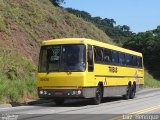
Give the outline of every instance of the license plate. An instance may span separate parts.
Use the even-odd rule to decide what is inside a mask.
[[[64,93],[60,91],[57,91],[53,94],[56,96],[62,96]]]

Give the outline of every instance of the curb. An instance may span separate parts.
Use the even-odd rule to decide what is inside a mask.
[[[29,101],[25,103],[18,103],[14,102],[9,104],[0,104],[0,108],[8,108],[22,106],[28,106],[26,105],[30,106],[35,105],[48,103],[53,102],[53,100],[41,99],[37,100]]]
[[[27,102],[26,105],[34,105],[47,103],[53,102],[53,100],[47,99],[49,100],[45,99],[39,99],[39,100]]]
[[[0,104],[0,108],[9,108],[13,106],[10,104]]]

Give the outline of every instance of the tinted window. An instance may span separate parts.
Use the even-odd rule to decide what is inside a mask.
[[[107,49],[104,49],[104,58],[103,58],[105,63],[111,62],[112,58],[112,55],[111,50]]]
[[[132,65],[132,56],[128,54],[126,54],[126,65]]]
[[[137,66],[137,57],[135,56],[133,56],[133,66],[137,67],[135,66]]]
[[[116,64],[116,62],[117,64],[119,60],[118,59],[118,52],[117,51],[113,51],[112,54],[112,63]]]
[[[94,54],[95,58],[95,62],[99,62],[99,63],[103,62],[103,48],[98,47],[94,47],[94,51],[95,55]]]
[[[125,54],[123,53],[119,53],[119,64],[121,65],[125,65]]]
[[[141,57],[137,57],[137,65],[138,67],[142,67],[142,58]]]

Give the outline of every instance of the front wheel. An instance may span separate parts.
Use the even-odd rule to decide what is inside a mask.
[[[94,98],[92,100],[93,104],[96,105],[100,104],[102,99],[103,93],[102,95],[102,90],[101,86],[98,85],[96,89],[96,94]]]

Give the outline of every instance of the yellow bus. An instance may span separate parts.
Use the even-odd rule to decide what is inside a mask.
[[[76,98],[90,98],[94,104],[99,104],[103,97],[122,95],[126,99],[131,99],[135,97],[135,92],[143,88],[144,82],[144,76],[143,57],[141,53],[126,49],[116,46],[105,43],[99,42],[91,39],[81,38],[65,38],[63,39],[58,39],[43,41],[41,48],[39,57],[38,80],[38,85],[37,83],[38,90],[38,94],[39,98],[54,99],[57,105],[59,104],[63,104],[65,99]]]

